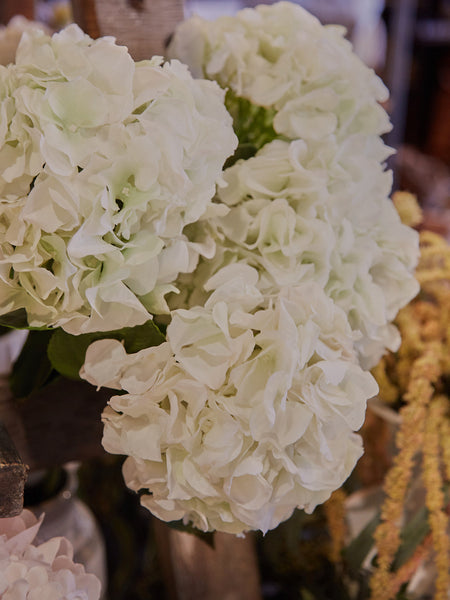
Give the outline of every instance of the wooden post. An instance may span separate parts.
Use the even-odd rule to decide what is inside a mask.
[[[0,518],[16,516],[21,513],[23,506],[23,495],[27,469],[23,463],[17,451],[4,426],[0,422]]]
[[[183,0],[72,0],[74,19],[86,33],[93,37],[108,35],[114,36],[119,44],[126,45],[135,60],[147,59],[154,55],[163,55],[166,42],[177,24],[184,19]]]
[[[0,23],[7,24],[12,17],[17,14],[20,14],[31,20],[35,19],[34,18],[34,0],[0,0]]]
[[[168,600],[262,600],[258,567],[253,537],[251,533],[242,538],[223,533],[214,533],[214,548],[196,536],[169,528],[165,523],[155,518],[153,522],[166,588]]]

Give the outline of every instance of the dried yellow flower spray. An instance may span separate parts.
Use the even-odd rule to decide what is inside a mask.
[[[403,403],[400,413],[402,419],[396,438],[398,452],[385,479],[386,498],[382,508],[381,521],[374,535],[378,553],[377,564],[370,582],[372,600],[389,600],[394,597],[402,584],[408,581],[431,547],[434,551],[437,572],[435,600],[447,599],[450,586],[450,541],[448,535],[449,520],[445,508],[444,483],[450,481],[450,401],[447,388],[450,374],[450,247],[443,237],[424,230],[421,234],[421,258],[416,274],[422,288],[419,296],[399,313],[396,323],[402,333],[402,346],[396,355],[387,355],[373,372],[380,385],[380,398],[392,404],[401,399]],[[391,568],[400,544],[400,532],[404,506],[418,449],[422,449],[422,476],[426,492],[426,504],[429,516],[430,533],[407,562],[394,573]],[[402,220],[414,225],[420,220],[420,212],[414,206],[414,198],[408,194],[402,193],[395,196],[394,200]]]

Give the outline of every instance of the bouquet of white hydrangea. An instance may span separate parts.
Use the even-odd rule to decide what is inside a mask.
[[[363,423],[366,401],[377,393],[377,385],[367,370],[400,341],[391,319],[419,290],[412,273],[418,256],[417,233],[402,225],[389,199],[391,176],[384,166],[390,152],[379,136],[390,128],[388,117],[378,102],[388,96],[382,83],[353,53],[340,28],[325,27],[300,7],[284,2],[208,22],[195,18],[179,26],[167,51],[173,62],[162,65],[160,59],[136,64],[108,38],[94,42],[72,27],[52,39],[36,35],[23,39],[14,65],[0,73],[5,82],[1,109],[8,117],[0,153],[8,167],[0,180],[2,218],[0,287],[4,322],[26,316],[30,326],[59,327],[46,342],[52,363],[61,373],[120,391],[104,410],[104,447],[109,452],[127,455],[123,473],[128,486],[141,494],[141,503],[163,520],[191,523],[203,531],[219,530],[239,534],[249,529],[273,529],[298,507],[311,511],[346,480],[363,450],[357,431]],[[220,171],[237,142],[223,103],[232,115],[239,146]],[[177,59],[187,63],[195,75],[217,81],[194,80]]]
[[[288,3],[242,10],[236,17],[223,17],[212,23],[194,17],[177,28],[168,55],[187,62],[195,76],[212,78],[228,89],[226,99],[241,146],[225,171],[216,195],[216,214],[189,228],[190,240],[215,239],[215,256],[202,258],[192,274],[180,277],[181,296],[169,298],[172,314],[163,345],[129,355],[117,341],[100,341],[89,347],[82,375],[95,385],[115,387],[128,393],[113,398],[104,414],[104,446],[110,452],[129,455],[123,470],[128,487],[143,492],[141,502],[164,521],[181,518],[201,529],[240,533],[248,529],[272,529],[299,507],[311,511],[345,481],[363,450],[356,432],[363,422],[366,400],[377,393],[377,385],[365,368],[375,365],[386,348],[395,349],[400,339],[391,322],[399,308],[416,295],[418,286],[412,274],[418,255],[417,234],[402,224],[390,201],[391,175],[383,165],[390,152],[378,136],[390,128],[388,117],[377,101],[387,98],[381,81],[355,57],[338,27],[324,27],[303,9]]]

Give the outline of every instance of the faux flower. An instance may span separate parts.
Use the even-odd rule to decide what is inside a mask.
[[[74,24],[51,38],[41,33],[24,34],[14,64],[0,71],[1,86],[0,173],[0,314],[25,308],[29,326],[63,327],[69,333],[112,330],[140,324],[166,309],[165,294],[176,289],[173,284],[179,273],[193,271],[200,255],[213,256],[215,243],[209,238],[202,244],[191,244],[183,229],[198,220],[207,212],[224,161],[236,145],[230,118],[223,105],[223,92],[212,82],[194,81],[186,68],[176,60],[162,65],[160,58],[134,63],[126,48],[115,45],[113,38],[90,39]]]
[[[389,118],[377,102],[387,100],[387,90],[379,78],[354,53],[349,42],[344,39],[345,28],[333,25],[323,27],[316,18],[295,3],[279,2],[273,5],[261,5],[253,9],[242,9],[235,17],[224,16],[210,22],[196,16],[180,24],[169,47],[169,56],[180,58],[189,66],[194,76],[215,79],[224,88],[230,88],[231,92],[227,98],[228,106],[237,119],[238,129],[252,140],[257,138],[253,118],[261,125],[291,139],[319,140],[333,134],[339,141],[354,134],[379,135],[390,129]],[[265,114],[250,109],[243,100],[266,110]]]
[[[5,600],[98,600],[100,596],[100,583],[95,575],[87,574],[82,565],[74,563],[72,546],[65,537],[53,538],[44,543],[37,545],[33,544],[43,518],[37,519],[30,511],[24,510],[20,516],[0,519],[0,597]]]
[[[103,415],[105,425],[103,443],[108,452],[127,455],[123,471],[126,483],[131,489],[143,492],[141,503],[162,520],[182,519],[205,531],[214,529],[237,534],[250,529],[268,530],[275,527],[298,507],[311,511],[347,478],[362,452],[360,438],[354,433],[363,423],[366,400],[377,392],[377,387],[371,375],[358,366],[353,347],[353,337],[344,312],[334,304],[316,283],[308,283],[285,289],[275,298],[264,297],[258,289],[258,272],[247,265],[234,264],[222,271],[211,281],[212,293],[206,305],[174,311],[167,332],[167,342],[129,355],[117,340],[99,340],[89,347],[81,375],[94,385],[113,387],[127,392],[111,399]]]
[[[360,335],[355,342],[361,363],[366,369],[375,366],[387,348],[397,350],[400,339],[397,330],[391,323],[398,311],[417,294],[418,284],[413,275],[418,256],[418,234],[402,223],[388,195],[392,178],[376,158],[357,153],[358,149],[349,144],[338,145],[330,140],[306,144],[303,140],[288,142],[275,140],[262,148],[254,158],[239,161],[223,173],[224,186],[218,189],[218,197],[230,209],[226,215],[211,220],[209,224],[217,241],[217,250],[213,259],[202,261],[201,268],[194,273],[192,287],[208,289],[208,278],[226,265],[239,262],[253,266],[260,274],[258,286],[262,293],[276,294],[284,286],[295,286],[307,281],[314,281],[344,310],[352,329]],[[382,156],[385,148],[380,142],[372,151]],[[190,301],[197,302],[198,292]]]
[[[205,531],[214,529],[239,534],[248,529],[273,529],[297,507],[311,511],[345,481],[363,450],[356,432],[363,422],[366,402],[378,389],[367,368],[375,364],[386,349],[398,347],[399,335],[391,323],[397,311],[417,293],[418,285],[412,274],[418,255],[418,236],[402,224],[389,198],[391,176],[384,164],[391,152],[378,137],[390,128],[388,117],[377,101],[386,99],[386,91],[379,79],[356,58],[338,27],[324,27],[300,7],[285,2],[241,11],[236,17],[223,17],[212,23],[195,18],[178,27],[168,53],[187,62],[194,75],[216,80],[227,91],[226,100],[241,144],[239,152],[249,151],[251,158],[238,160],[222,174],[212,211],[184,230],[194,245],[214,238],[216,248],[211,256],[202,255],[194,272],[181,274],[176,283],[183,293],[169,301],[172,308],[165,343],[130,355],[118,340],[99,340],[89,347],[81,375],[94,385],[112,387],[125,393],[112,398],[104,413],[104,447],[109,452],[127,455],[123,472],[128,487],[141,493],[141,502],[162,520],[182,519]]]
[[[218,198],[230,208],[229,213],[210,222],[209,226],[219,244],[212,260],[205,260],[195,272],[189,287],[188,302],[196,303],[210,276],[227,264],[242,262],[258,269],[261,292],[274,294],[283,287],[315,280],[344,311],[352,328],[358,335],[356,346],[362,366],[369,369],[378,362],[386,349],[397,350],[401,339],[392,322],[398,311],[417,294],[419,287],[413,276],[419,255],[417,234],[401,224],[389,198],[392,182],[391,172],[385,170],[385,162],[391,153],[379,136],[390,129],[389,118],[379,102],[387,99],[387,91],[381,81],[353,52],[340,27],[323,25],[300,6],[287,2],[280,2],[273,5],[241,10],[235,17],[222,17],[211,23],[195,17],[180,25],[170,46],[169,55],[183,57],[195,75],[214,79],[231,90],[225,98],[244,152],[251,145],[255,156],[241,160],[225,171]]]

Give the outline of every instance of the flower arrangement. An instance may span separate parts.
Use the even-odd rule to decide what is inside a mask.
[[[42,33],[23,36],[14,64],[2,70],[2,112],[7,116],[0,147],[0,157],[5,167],[0,179],[0,249],[1,323],[45,330],[45,342],[53,367],[67,376],[81,376],[95,386],[120,390],[104,411],[104,446],[109,452],[128,455],[123,472],[127,486],[141,494],[141,503],[165,521],[180,519],[204,531],[217,530],[239,534],[251,529],[272,530],[298,507],[311,511],[345,481],[363,451],[357,431],[363,423],[366,401],[378,391],[370,371],[387,348],[397,350],[401,338],[392,322],[398,310],[416,294],[419,286],[412,273],[418,258],[417,233],[402,224],[388,196],[392,179],[384,164],[390,152],[379,136],[389,129],[389,119],[379,103],[387,94],[380,80],[354,56],[339,27],[324,27],[302,8],[283,2],[208,23],[195,19],[180,25],[167,52],[172,61],[163,64],[159,58],[137,64],[108,37],[93,41],[73,26],[50,38]],[[194,75],[216,80],[194,79],[179,61],[186,62]]]
[[[43,515],[39,520],[29,510],[24,510],[18,517],[0,519],[0,595],[5,600],[32,600],[36,598],[51,598],[57,600],[67,600],[75,598],[82,598],[86,600],[98,600],[100,596],[100,581],[93,574],[86,574],[83,565],[73,563],[73,548],[66,538],[53,538],[41,544],[34,543],[43,519]]]

